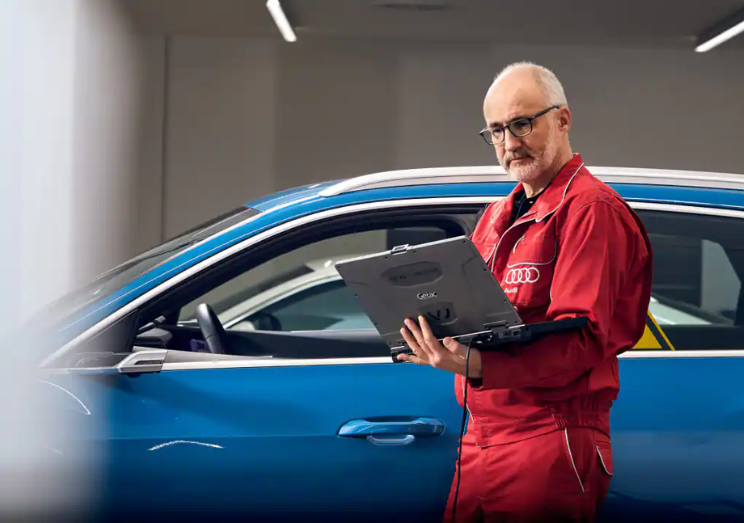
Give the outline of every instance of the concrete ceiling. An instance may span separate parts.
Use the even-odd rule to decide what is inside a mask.
[[[742,0],[633,0],[614,1],[580,0],[282,0],[282,5],[297,34],[299,43],[306,38],[364,38],[390,41],[398,39],[437,42],[480,42],[498,44],[603,44],[662,47],[694,47],[697,34],[718,20],[742,7]],[[265,0],[124,0],[138,29],[142,33],[223,37],[240,37],[255,36],[281,38],[265,6]],[[744,35],[721,46],[744,48]]]

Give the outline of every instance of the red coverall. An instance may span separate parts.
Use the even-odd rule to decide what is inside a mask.
[[[606,495],[613,472],[610,439],[610,408],[619,391],[617,355],[633,347],[643,334],[650,297],[652,273],[652,250],[646,231],[638,217],[614,190],[590,174],[577,153],[537,200],[532,209],[510,226],[512,206],[519,185],[509,197],[488,206],[471,238],[526,323],[581,316],[590,318],[587,329],[549,335],[532,343],[482,353],[482,379],[476,380],[456,376],[455,392],[461,407],[466,384],[470,417],[462,448],[461,479],[456,513],[457,521],[592,521]],[[444,519],[450,522],[456,474]]]

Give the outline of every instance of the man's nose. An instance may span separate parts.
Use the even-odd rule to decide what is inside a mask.
[[[520,138],[514,136],[509,130],[505,130],[505,134],[504,143],[505,150],[512,152],[517,150],[521,147],[522,143]]]

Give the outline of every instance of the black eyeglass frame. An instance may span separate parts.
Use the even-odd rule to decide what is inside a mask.
[[[487,127],[480,131],[479,133],[485,142],[490,145],[497,145],[505,142],[506,132],[503,133],[501,141],[489,141],[488,135],[493,136],[494,131],[501,129],[505,131],[507,128],[513,136],[521,138],[530,135],[533,131],[533,121],[537,118],[545,114],[554,109],[558,109],[562,106],[557,105],[553,105],[529,117],[522,117],[515,119],[503,126],[501,126],[491,129]],[[515,133],[511,126],[512,125],[518,122],[525,122],[529,123],[529,130],[523,134],[519,134]]]

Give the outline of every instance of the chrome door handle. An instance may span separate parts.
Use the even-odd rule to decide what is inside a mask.
[[[366,438],[371,437],[377,441],[381,441],[381,436],[385,436],[387,441],[393,441],[387,436],[404,436],[396,439],[411,442],[412,439],[406,437],[431,437],[443,434],[445,425],[440,419],[421,417],[414,419],[402,421],[394,419],[369,420],[359,419],[350,421],[341,426],[337,434],[342,437],[359,438]]]

